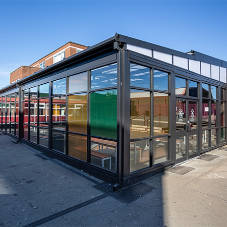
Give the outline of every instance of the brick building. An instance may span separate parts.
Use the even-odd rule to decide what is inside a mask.
[[[86,46],[82,45],[73,42],[69,42],[55,50],[47,55],[43,57],[29,66],[22,66],[17,69],[10,74],[10,84],[26,77],[51,65],[77,53],[87,48]]]

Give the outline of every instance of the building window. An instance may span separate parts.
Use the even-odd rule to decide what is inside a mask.
[[[40,68],[44,69],[45,67],[45,61],[41,63],[40,64]]]
[[[58,62],[64,59],[65,57],[65,51],[62,51],[60,52],[55,55],[54,56],[53,58],[55,59],[53,59],[54,63]]]

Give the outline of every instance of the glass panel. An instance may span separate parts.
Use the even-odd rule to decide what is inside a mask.
[[[188,149],[189,154],[188,154],[189,156],[196,155],[197,153],[197,134],[193,134],[195,135],[190,135],[188,136],[189,140],[189,151]]]
[[[72,76],[69,77],[69,93],[71,93],[81,91],[86,91],[88,86],[88,79],[87,72],[86,72],[84,73],[83,73]],[[101,77],[100,78],[101,80]]]
[[[168,91],[168,73],[156,70],[154,70],[153,73],[153,80],[154,88],[155,90]]]
[[[216,146],[216,142],[217,144],[216,139],[216,134],[217,130],[215,129],[211,129],[211,146]]]
[[[225,135],[226,128],[222,128],[220,129],[221,131],[221,135],[220,133],[221,138],[220,139],[220,143],[225,143],[226,142]]]
[[[130,137],[131,139],[135,138],[150,137],[150,92],[145,92],[141,90],[139,90],[131,89],[130,94]]]
[[[53,113],[52,118],[53,128],[58,129],[65,130],[66,121],[65,117],[66,105],[66,97],[64,96],[60,96],[62,97],[56,97],[52,98],[52,107]]]
[[[72,95],[68,96],[68,130],[73,132],[84,133],[82,134],[87,134],[87,93],[83,93],[85,94]],[[101,101],[100,99],[99,102],[97,105],[103,105],[100,103]],[[97,113],[97,117],[99,117],[98,115]]]
[[[211,127],[216,127],[217,126],[216,123],[216,110],[217,106],[216,101],[211,101]]]
[[[87,161],[87,137],[85,136],[81,136],[72,134],[68,134],[68,154],[71,156],[84,161]]]
[[[203,130],[202,133],[202,148],[203,150],[209,147],[209,130]]]
[[[30,124],[38,126],[37,125],[37,100],[34,100],[30,101]]]
[[[202,62],[201,63],[201,75],[203,75],[207,77],[210,77],[210,64],[209,64]]]
[[[188,70],[188,59],[176,56],[173,56],[173,64],[177,66]]]
[[[49,124],[49,99],[40,99],[39,102],[39,126],[48,126]]]
[[[154,92],[154,136],[165,134],[169,133],[169,95],[167,94]]]
[[[185,124],[186,126],[186,101],[182,100],[176,100],[176,131],[183,130],[184,130]]]
[[[37,97],[37,87],[32,87],[34,88],[30,88],[30,99],[36,99]]]
[[[196,129],[197,127],[197,112],[198,114],[197,109],[197,102],[189,101],[189,120],[191,127],[191,129]]]
[[[48,147],[48,129],[43,128],[39,128],[39,144],[44,146],[47,147]]]
[[[175,77],[175,94],[178,95],[186,95],[186,79],[181,78],[177,77]]]
[[[211,77],[214,79],[219,80],[219,66],[213,65],[211,65]]]
[[[59,80],[53,81],[53,94],[56,95],[66,94],[66,78],[64,78]]]
[[[128,44],[127,45],[127,50],[131,50],[138,53],[151,57],[152,57],[152,50],[145,48],[140,47]]]
[[[186,136],[181,136],[183,137],[180,137],[176,139],[176,159],[178,159],[186,156]]]
[[[19,103],[16,103],[16,122],[19,123]]]
[[[221,100],[226,100],[225,95],[225,89],[221,88]]]
[[[211,98],[216,99],[217,89],[215,86],[211,86]]]
[[[224,82],[225,84],[226,82],[226,68],[220,67],[220,81]]]
[[[11,123],[10,126],[11,124],[11,134],[13,134],[14,136],[15,132],[15,123]]]
[[[37,143],[37,127],[30,127],[30,141],[31,141],[35,143]]]
[[[168,160],[169,160],[168,153],[168,137],[164,137],[162,138],[157,138],[153,140],[154,142],[153,158],[154,162],[152,163],[156,164],[164,162]]]
[[[6,96],[7,102],[6,108],[7,106],[6,112],[7,110],[6,114],[7,114],[6,118],[6,122],[9,123],[10,121],[10,96]]]
[[[90,121],[91,135],[94,135],[108,138],[112,138],[116,139],[117,137],[117,90],[115,89],[113,90],[108,90],[104,91],[94,92],[90,94]]]
[[[24,102],[22,103],[23,105],[23,123],[27,124],[28,122],[28,102]]]
[[[149,140],[140,140],[142,141],[131,142],[130,145],[130,172],[134,172],[134,171],[142,169],[150,166],[150,144]]]
[[[150,68],[145,67],[140,65],[130,63],[130,86],[133,86],[145,88],[150,88]]]
[[[91,89],[95,89],[104,88],[108,87],[117,86],[117,64],[113,64],[111,65],[105,66],[91,71]]]
[[[45,83],[47,84],[40,85],[39,88],[39,98],[46,97],[50,96],[49,95],[49,83]]]
[[[200,61],[197,61],[189,59],[189,70],[194,72],[198,74],[200,74]]]
[[[14,122],[15,122],[15,103],[12,103],[11,101],[10,113],[11,111],[11,123]]]
[[[2,106],[2,123],[5,124],[5,103],[3,101]],[[3,126],[3,128],[4,128],[4,127]]]
[[[191,81],[189,79],[189,96],[196,97],[198,97],[198,91],[197,82]]]
[[[203,99],[202,102],[202,128],[206,128],[209,127],[209,100]]]
[[[19,136],[19,124],[16,124],[16,136]]]
[[[226,107],[226,103],[222,101],[221,104],[221,116],[220,123],[221,121],[221,126],[225,126],[225,117],[226,113],[225,109]]]
[[[23,100],[28,100],[28,89],[27,89],[23,91]]]
[[[209,97],[209,92],[210,94],[209,89],[209,85],[207,84],[202,83],[202,97],[210,98]]]
[[[56,131],[52,131],[52,149],[59,151],[63,153],[64,153],[65,136],[66,134],[62,132]],[[71,149],[69,146],[69,150]]]
[[[91,163],[92,163],[106,169],[116,172],[117,168],[117,142],[113,141],[103,140],[104,139],[91,138]]]
[[[172,55],[156,51],[153,51],[153,57],[159,60],[166,62],[170,64],[172,64]]]
[[[24,125],[23,126],[23,138],[27,140],[28,140],[28,126]]]

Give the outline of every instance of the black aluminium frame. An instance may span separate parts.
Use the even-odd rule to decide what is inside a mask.
[[[146,177],[160,172],[176,163],[175,153],[176,149],[175,116],[175,108],[169,106],[169,141],[169,149],[170,161],[144,169],[138,171],[130,174],[130,62],[143,65],[144,66],[161,70],[169,73],[170,103],[176,103],[175,88],[175,75],[198,82],[199,86],[199,114],[198,125],[201,125],[202,119],[202,83],[212,84],[218,88],[217,103],[217,117],[220,112],[220,94],[221,90],[220,87],[227,88],[226,84],[197,74],[143,55],[132,51],[127,50],[126,44],[138,45],[147,48],[179,55],[185,58],[186,54],[134,39],[120,35],[116,35],[115,37],[103,42],[100,44],[92,47],[90,51],[105,47],[105,45],[112,45],[112,49],[117,53],[112,53],[99,59],[94,60],[78,66],[70,68],[60,72],[56,69],[56,73],[47,77],[48,72],[44,73],[45,78],[40,77],[38,80],[33,79],[32,76],[28,78],[26,83],[26,78],[22,81],[18,88],[12,89],[16,92],[19,92],[20,101],[19,104],[19,125],[23,125],[22,118],[23,120],[22,105],[22,90],[49,82],[49,116],[51,116],[52,112],[51,94],[53,81],[65,77],[87,71],[90,72],[90,69],[101,67],[101,66],[117,62],[117,77],[118,81],[117,86],[118,93],[117,100],[117,135],[118,147],[117,164],[118,168],[116,174],[89,164],[90,151],[88,149],[88,163],[81,162],[80,160],[76,160],[59,152],[51,150],[52,142],[52,122],[51,117],[49,117],[49,149],[38,145],[34,146],[44,150],[70,164],[86,171],[100,178],[113,183],[118,183],[124,186],[141,180]],[[218,130],[217,137],[217,146],[209,149],[210,150],[223,145],[227,143],[220,144],[220,119],[217,119]],[[202,151],[202,143],[201,141],[202,127],[198,127],[198,151]],[[46,71],[50,70],[55,67],[62,68],[65,63],[73,60],[73,56],[67,60],[63,62],[50,67]],[[19,127],[19,139],[33,146],[34,144],[23,140],[23,128]],[[6,91],[2,91],[3,95],[11,94],[12,90]],[[221,66],[226,66],[225,61],[217,62]],[[89,52],[89,49],[82,53],[79,55],[82,56]],[[65,147],[67,151],[68,142],[66,136]],[[187,55],[188,59],[193,59],[191,55]],[[90,130],[89,125],[89,118],[88,121],[88,135]],[[66,123],[66,132],[68,132],[68,124]],[[36,75],[42,75],[42,71]],[[225,122],[227,122],[227,118],[225,114]],[[151,150],[151,161],[152,159],[152,148]],[[226,112],[227,105],[224,107]],[[67,112],[66,114],[66,120],[67,122]],[[87,142],[89,146],[89,138]],[[213,60],[208,58],[209,61]],[[5,113],[7,111],[5,107]],[[227,135],[225,134],[225,140]],[[89,95],[88,102],[89,104]]]

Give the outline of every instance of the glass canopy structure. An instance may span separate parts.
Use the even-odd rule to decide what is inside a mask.
[[[2,131],[15,137],[20,141],[48,153],[53,156],[108,182],[115,183],[125,186],[158,173],[169,167],[226,144],[226,103],[227,95],[226,90],[227,62],[193,51],[186,53],[180,52],[117,34],[115,36],[25,78],[5,88],[0,91],[0,127]]]

